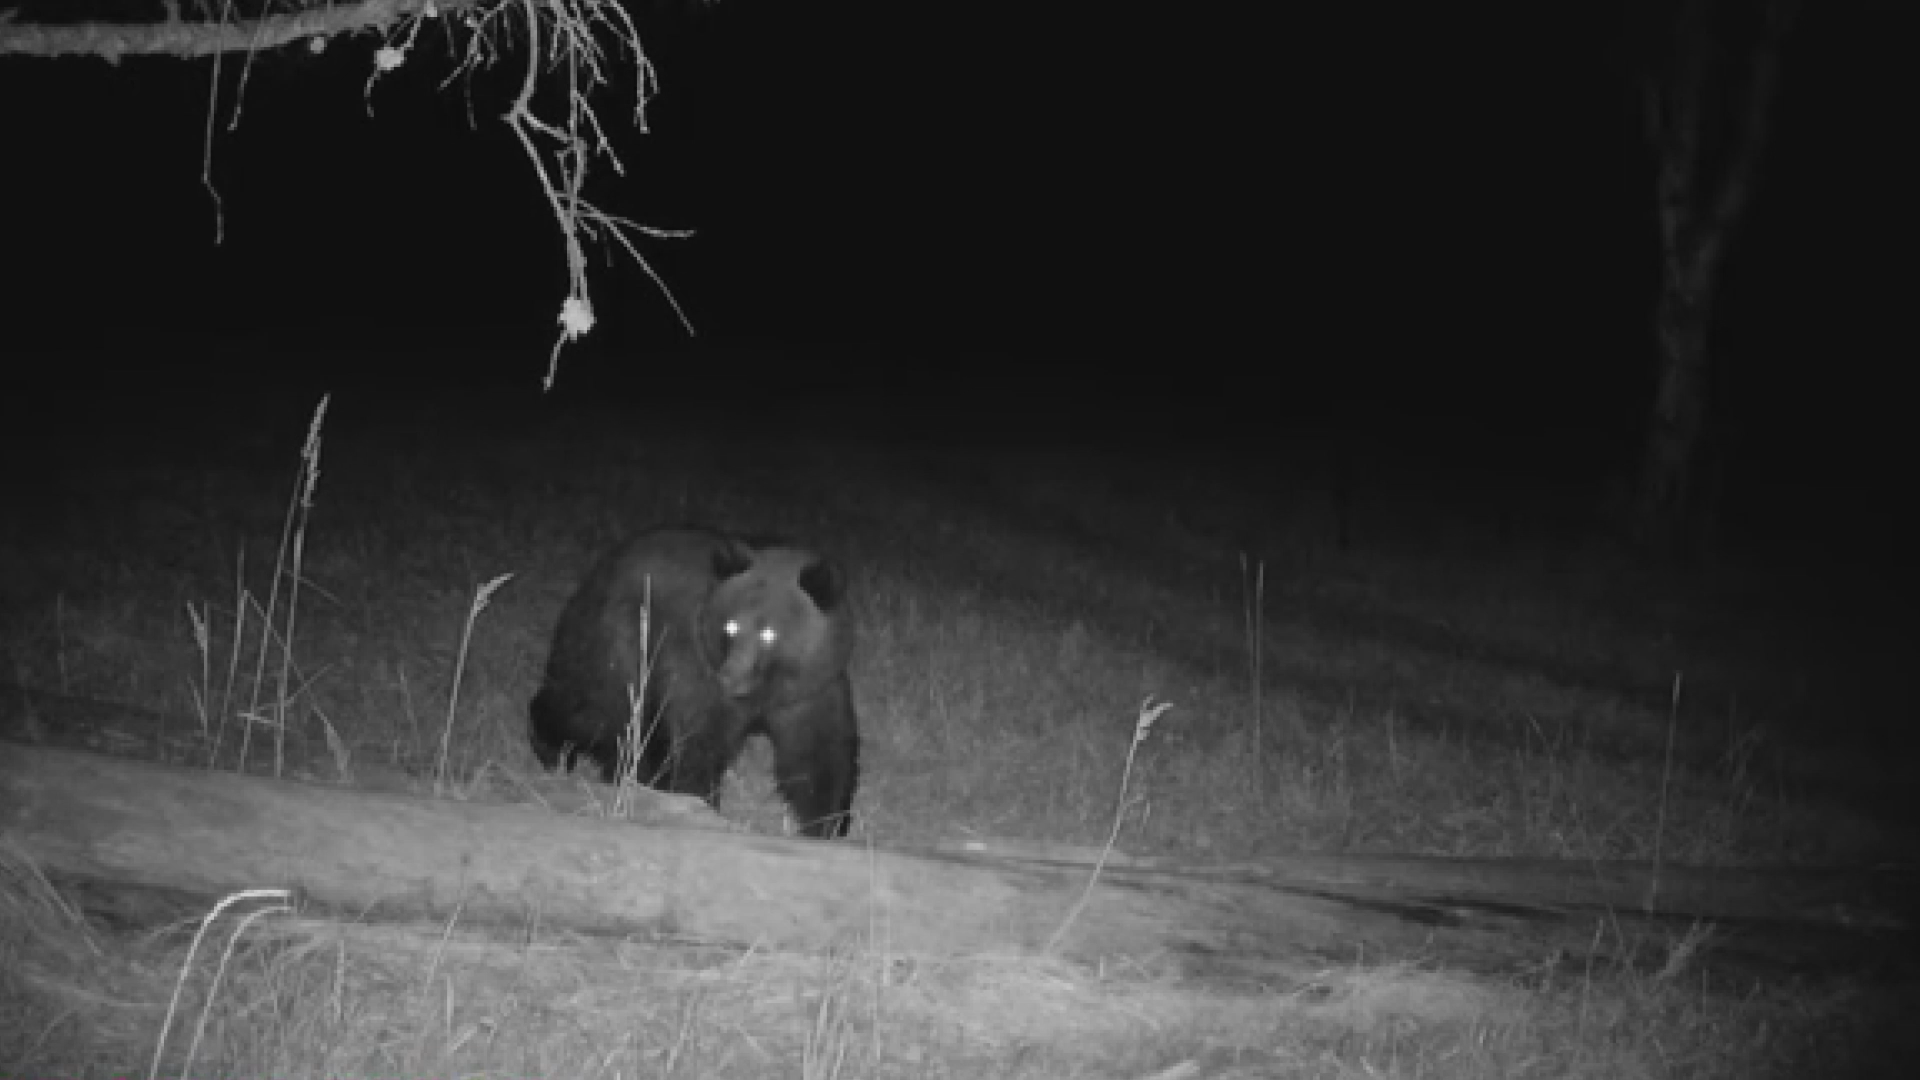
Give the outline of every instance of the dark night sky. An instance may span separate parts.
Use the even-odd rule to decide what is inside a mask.
[[[563,391],[581,394],[671,375],[728,393],[782,373],[737,359],[743,344],[784,349],[783,368],[885,407],[926,408],[925,381],[1043,414],[1096,394],[1186,405],[1185,417],[1346,417],[1426,431],[1543,432],[1619,452],[1646,394],[1654,249],[1647,170],[1624,71],[1636,47],[1618,4],[1378,5],[1290,5],[1048,4],[727,1],[716,8],[639,16],[663,85],[649,138],[622,141],[627,179],[600,168],[597,195],[610,209],[699,236],[646,248],[702,332],[690,348],[652,287],[631,268],[603,266],[593,285],[603,329],[564,358]],[[361,104],[371,45],[347,40],[314,57],[295,49],[255,61],[239,126],[213,145],[228,237],[214,247],[214,209],[198,178],[209,83],[204,61],[0,60],[0,100],[39,104],[10,114],[4,179],[10,340],[120,357],[60,365],[87,378],[69,402],[154,380],[234,383],[221,346],[241,342],[245,381],[309,390],[378,374],[391,382],[536,384],[564,281],[559,245],[522,158],[495,117],[518,75],[500,68],[465,89],[436,92],[446,55],[431,47]],[[1806,460],[1806,444],[1885,456],[1904,410],[1888,393],[1892,357],[1912,348],[1899,305],[1912,291],[1908,260],[1912,63],[1892,28],[1893,0],[1812,4],[1795,40],[1764,189],[1731,255],[1720,340],[1737,358],[1742,422],[1781,459]],[[262,366],[263,350],[304,359]]]

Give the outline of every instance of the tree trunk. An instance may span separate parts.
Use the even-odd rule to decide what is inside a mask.
[[[1712,269],[1700,266],[1690,273],[1673,268],[1664,276],[1656,328],[1659,372],[1640,478],[1636,519],[1640,541],[1659,550],[1677,550],[1685,547],[1697,509],[1694,483],[1707,410],[1709,309]]]
[[[1097,852],[1007,843],[915,852],[564,816],[526,806],[481,804],[333,788],[0,742],[0,839],[56,877],[97,895],[102,882],[215,896],[241,888],[292,887],[318,906],[357,917],[451,919],[526,933],[528,925],[803,949],[856,940],[906,954],[941,956],[1044,949],[1065,921],[1061,951],[1077,960],[1294,981],[1332,963],[1422,960],[1489,970],[1531,969],[1556,956],[1572,965],[1664,962],[1667,944],[1698,918],[1726,918],[1740,926],[1707,949],[1712,960],[1743,967],[1801,963],[1840,965],[1886,958],[1874,931],[1890,931],[1910,883],[1867,873],[1715,871],[1618,863],[1311,856],[1218,867],[1114,856],[1076,916]]]
[[[1708,108],[1723,84],[1733,81],[1723,57],[1732,28],[1716,25],[1713,0],[1690,0],[1680,13],[1670,65],[1643,84],[1646,130],[1656,154],[1656,206],[1663,254],[1661,288],[1655,319],[1657,378],[1644,447],[1634,517],[1635,534],[1644,544],[1671,552],[1683,551],[1714,527],[1701,516],[1711,510],[1701,497],[1701,450],[1710,415],[1709,336],[1712,303],[1727,240],[1749,201],[1777,87],[1781,44],[1797,8],[1796,0],[1771,0],[1764,10],[1762,27],[1741,45],[1747,81],[1724,92],[1740,111],[1723,123],[1730,128],[1725,151],[1713,156],[1705,151],[1717,125]]]

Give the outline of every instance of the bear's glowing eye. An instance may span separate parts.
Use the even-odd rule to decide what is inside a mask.
[[[778,635],[773,627],[769,626],[762,628],[759,635],[762,645],[771,646],[777,641]]]
[[[730,639],[738,636],[740,632],[740,624],[735,620],[730,620],[724,624],[723,631],[726,636]]]

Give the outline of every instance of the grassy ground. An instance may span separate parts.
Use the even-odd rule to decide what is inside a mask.
[[[854,570],[861,648],[854,673],[867,741],[855,836],[893,845],[982,835],[1098,845],[1108,836],[1137,708],[1145,696],[1172,702],[1135,761],[1119,845],[1130,852],[1230,859],[1301,850],[1663,858],[1710,864],[1851,861],[1899,855],[1873,754],[1807,755],[1807,731],[1835,728],[1821,704],[1862,684],[1817,658],[1845,655],[1790,591],[1735,574],[1672,578],[1645,571],[1577,530],[1503,524],[1432,490],[1361,483],[1349,509],[1354,546],[1339,550],[1336,504],[1317,465],[1265,469],[1256,492],[1191,458],[823,442],[706,418],[512,409],[373,415],[364,401],[335,401],[298,568],[271,603],[281,628],[296,594],[290,666],[259,640],[300,446],[300,420],[78,459],[0,538],[7,681],[170,712],[225,738],[271,744],[274,724],[362,760],[424,766],[447,744],[453,771],[533,771],[523,718],[558,608],[596,550],[648,522],[693,521],[792,534],[840,556]],[[1355,965],[1306,988],[1194,987],[1009,957],[909,958],[872,950],[806,957],[535,940],[521,945],[271,916],[187,960],[188,928],[141,935],[75,917],[27,866],[12,862],[5,887],[0,1074],[113,1076],[152,1057],[177,973],[189,976],[161,1058],[195,1062],[231,1075],[1104,1076],[1824,1075],[1869,1070],[1887,992],[1848,982],[1722,987],[1679,961],[1667,972],[1481,975]],[[724,812],[759,829],[780,826],[759,746],[731,785]],[[456,694],[455,671],[476,589],[509,573],[472,626]],[[1858,695],[1842,727],[1873,732],[1872,695]],[[1677,767],[1661,796],[1667,732],[1676,733]]]

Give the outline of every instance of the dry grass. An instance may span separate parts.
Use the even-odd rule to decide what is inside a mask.
[[[1311,985],[1280,991],[1185,984],[1076,969],[1033,957],[967,957],[932,963],[859,948],[819,956],[549,939],[504,943],[447,926],[364,925],[275,915],[245,921],[243,904],[211,927],[194,963],[188,960],[191,920],[157,933],[108,939],[57,906],[50,891],[14,876],[6,882],[5,1007],[0,1072],[12,1076],[112,1076],[144,1069],[160,1048],[158,1075],[317,1077],[480,1075],[706,1077],[1143,1077],[1190,1062],[1197,1077],[1823,1076],[1853,1060],[1872,1002],[1846,986],[1800,986],[1728,994],[1691,979],[1600,973],[1566,982],[1384,967],[1331,970]],[[182,992],[163,1048],[156,1042],[178,980]]]
[[[1885,848],[1870,815],[1809,792],[1779,749],[1782,718],[1738,704],[1743,657],[1694,627],[1695,602],[1595,552],[1539,552],[1508,562],[1388,546],[1343,557],[1312,513],[1267,520],[1248,575],[1242,524],[1208,517],[1232,495],[1132,472],[1124,484],[1074,456],[954,468],[813,443],[743,446],[703,433],[569,422],[566,437],[508,426],[443,427],[427,451],[401,428],[329,435],[327,480],[312,508],[276,521],[286,475],[230,459],[119,465],[75,480],[82,500],[68,533],[4,537],[5,640],[14,681],[189,716],[203,731],[311,740],[345,772],[355,760],[399,763],[464,783],[492,763],[530,770],[523,715],[558,607],[594,552],[628,529],[657,520],[695,520],[793,533],[843,555],[855,570],[862,646],[855,675],[868,741],[858,834],[893,845],[982,834],[1227,859],[1298,850],[1661,858],[1701,863],[1837,860]],[[1615,971],[1499,975],[1357,966],[1288,988],[1176,984],[1126,971],[1081,971],[1041,957],[904,958],[873,942],[823,956],[566,941],[536,928],[508,943],[449,927],[358,926],[277,915],[221,920],[190,964],[191,922],[156,930],[84,919],[29,864],[10,858],[0,892],[0,1075],[127,1075],[161,1054],[160,1075],[389,1076],[1217,1077],[1822,1075],[1848,1068],[1880,1017],[1880,997],[1850,984],[1716,987],[1682,963],[1658,977]],[[776,831],[781,813],[757,745],[728,787],[728,815]],[[1134,719],[1147,696],[1175,704],[1144,741]],[[1695,688],[1670,716],[1665,693],[1676,670]],[[297,554],[271,570],[239,553],[276,547]],[[168,999],[182,975],[180,1009],[162,1041]]]

